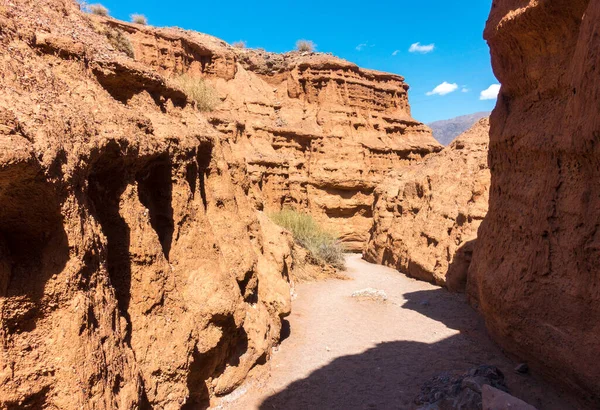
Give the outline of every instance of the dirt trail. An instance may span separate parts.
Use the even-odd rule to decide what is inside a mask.
[[[270,375],[244,386],[220,404],[222,409],[415,409],[413,401],[425,381],[445,371],[462,372],[482,364],[496,365],[505,373],[510,392],[541,409],[564,409],[575,408],[567,399],[531,375],[518,375],[513,370],[518,363],[507,358],[489,339],[479,315],[466,303],[463,295],[452,294],[441,288],[409,278],[392,269],[364,262],[358,255],[347,255],[348,274],[353,280],[334,280],[299,285],[297,289],[298,296],[293,305],[293,313],[289,318],[291,333],[274,355],[270,365]],[[352,293],[367,288],[382,290],[387,294],[387,302],[351,298]]]

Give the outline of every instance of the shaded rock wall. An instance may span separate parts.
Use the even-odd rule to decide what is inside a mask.
[[[374,222],[364,254],[365,260],[393,267],[409,276],[447,286],[454,290],[464,290],[469,265],[478,228],[487,212],[490,175],[487,165],[487,153],[489,133],[489,122],[487,118],[480,121],[441,152],[430,156],[425,161],[410,166],[387,177],[375,191]]]
[[[503,87],[491,118],[490,165],[492,178],[489,213],[481,227],[469,275],[469,293],[484,315],[490,332],[506,350],[522,358],[554,380],[578,389],[597,401],[600,396],[600,369],[597,365],[600,348],[600,192],[597,182],[600,176],[600,95],[598,83],[600,76],[600,2],[585,0],[560,1],[494,1],[485,34],[491,48],[493,68]]]
[[[272,211],[287,206],[310,212],[320,221],[339,234],[350,250],[361,250],[367,238],[372,220],[373,191],[388,171],[400,168],[442,148],[433,138],[429,129],[411,117],[407,94],[408,86],[401,76],[362,69],[351,63],[322,53],[289,53],[281,55],[254,50],[235,49],[210,36],[176,29],[157,29],[97,18],[98,22],[127,31],[135,50],[136,59],[167,77],[172,77],[184,73],[204,79],[216,89],[221,101],[214,112],[210,113],[210,121],[221,134],[221,139],[228,147],[228,160],[246,163],[251,183],[250,192],[257,208]]]
[[[288,273],[292,266],[289,236],[271,223],[248,199],[250,185],[244,163],[226,159],[226,149],[215,130],[159,72],[116,51],[73,2],[57,0],[19,1],[0,8],[0,407],[33,409],[196,408],[206,406],[212,396],[225,394],[235,389],[255,366],[265,364],[280,337],[281,319],[290,312],[290,287]]]

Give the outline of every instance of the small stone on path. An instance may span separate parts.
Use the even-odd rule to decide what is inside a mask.
[[[351,297],[357,298],[361,300],[367,300],[381,301],[383,302],[388,300],[387,294],[383,290],[379,290],[372,288],[366,288],[361,290],[353,292]]]

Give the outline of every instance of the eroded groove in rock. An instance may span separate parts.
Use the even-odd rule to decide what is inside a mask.
[[[136,174],[136,178],[140,202],[148,209],[150,217],[151,224],[158,236],[165,256],[168,260],[174,229],[172,202],[171,160],[167,155],[164,155],[152,161]]]
[[[143,92],[147,92],[153,98],[157,105],[162,106],[163,102],[169,99],[172,104],[181,107],[185,106],[187,98],[185,94],[180,90],[175,89],[166,84],[165,79],[157,75],[151,71],[147,71],[140,67],[130,63],[124,63],[116,61],[112,61],[109,63],[96,63],[92,70],[99,82],[112,97],[121,102],[127,104],[137,95]]]
[[[209,387],[212,380],[218,378],[225,370],[226,366],[239,366],[241,356],[246,353],[248,346],[248,336],[243,328],[238,328],[235,323],[235,320],[231,315],[223,318],[213,318],[212,323],[219,328],[222,336],[217,345],[207,352],[201,353],[196,350],[193,353],[187,382],[190,394],[182,409],[195,409],[208,408],[210,404],[210,391]]]
[[[131,264],[129,255],[130,241],[130,228],[119,213],[119,207],[121,196],[127,185],[127,175],[124,160],[121,156],[118,145],[113,143],[108,145],[105,152],[100,155],[88,179],[88,193],[92,208],[92,214],[98,221],[103,233],[106,237],[106,267],[116,295],[121,314],[127,319],[127,334],[130,332],[130,319],[128,313],[131,283]]]
[[[54,185],[45,179],[37,162],[29,158],[27,162],[18,162],[12,166],[4,167],[0,171],[0,245],[2,256],[0,275],[0,294],[3,298],[0,307],[0,313],[4,330],[8,333],[17,333],[29,332],[35,329],[38,318],[52,311],[55,306],[45,300],[44,287],[50,279],[64,268],[69,256],[68,242],[63,228],[59,196]]]

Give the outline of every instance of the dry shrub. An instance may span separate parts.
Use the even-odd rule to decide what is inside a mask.
[[[134,50],[132,44],[128,38],[121,30],[109,28],[104,28],[102,33],[106,36],[109,42],[115,49],[124,53],[130,57],[130,58],[134,58]]]
[[[296,242],[307,250],[312,261],[317,264],[329,264],[340,270],[345,269],[344,248],[336,236],[325,230],[316,222],[312,216],[307,214],[288,209],[269,215],[275,223],[291,232]]]
[[[198,110],[205,112],[213,111],[219,103],[219,100],[215,89],[208,85],[206,83],[203,78],[193,77],[187,74],[184,74],[171,80],[172,82],[186,94],[189,100],[194,102]]]
[[[316,50],[316,46],[314,42],[313,41],[301,39],[296,42],[296,49],[301,52],[313,52]]]
[[[140,14],[132,14],[131,17],[131,21],[136,24],[145,25],[147,25],[147,19],[144,15]]]
[[[314,263],[313,259],[308,250],[296,243],[292,250],[293,258],[293,265],[291,271],[291,277],[296,284],[301,283],[332,279],[348,280],[350,278],[339,270],[329,265],[318,265]]]
[[[238,41],[236,42],[235,42],[231,45],[235,48],[244,49],[248,46],[247,45],[245,41]]]
[[[109,14],[109,10],[104,6],[100,4],[92,4],[90,5],[86,5],[85,8],[89,13],[101,16],[107,17]]]

